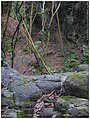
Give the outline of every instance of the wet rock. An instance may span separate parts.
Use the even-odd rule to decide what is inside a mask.
[[[64,86],[66,95],[71,95],[79,97],[88,98],[88,93],[89,83],[88,78],[89,80],[88,76],[88,72],[87,71],[83,71],[81,72],[74,72],[68,73],[68,77],[69,76],[67,80],[64,82]]]
[[[89,65],[87,64],[82,64],[78,66],[78,70],[81,71],[88,71],[89,69]]]
[[[60,117],[66,117],[64,118],[69,117],[75,117],[73,118],[80,117],[88,117],[89,115],[88,103],[89,103],[87,99],[79,98],[72,96],[62,96],[59,98],[58,99],[56,103],[56,111],[58,111],[62,113],[62,116]]]

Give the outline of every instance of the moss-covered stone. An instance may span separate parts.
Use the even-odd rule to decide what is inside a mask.
[[[69,72],[68,75],[68,79],[64,82],[64,86],[66,95],[69,95],[79,97],[86,98],[87,100],[88,96],[88,92],[89,82],[89,77],[88,79],[89,75],[88,71],[82,71],[80,72]]]
[[[72,117],[76,118],[77,117],[88,117],[89,113],[88,106],[88,100],[83,98],[79,98],[74,96],[62,96],[60,97],[59,97],[56,103],[56,111],[60,112],[62,115],[62,117]]]
[[[88,77],[88,72],[86,71],[82,71],[84,72],[74,72],[69,75],[69,79],[73,81],[78,81],[82,86],[84,83],[83,77],[84,79],[87,75]]]
[[[66,101],[75,100],[77,98],[74,96],[61,96],[60,98]]]

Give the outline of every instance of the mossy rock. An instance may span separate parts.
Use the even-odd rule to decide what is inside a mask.
[[[89,69],[89,65],[87,64],[81,64],[78,66],[78,70],[81,71],[88,71]]]
[[[89,80],[88,76],[89,78],[88,74],[89,76],[88,71],[83,71],[81,72],[72,72],[67,75],[69,75],[68,78],[64,83],[65,91],[67,95],[70,95],[79,97],[88,98],[88,89],[89,85],[88,87],[89,82],[88,78]]]
[[[88,72],[86,71],[82,71],[84,72],[77,72],[71,73],[71,75],[69,77],[70,80],[79,82],[81,85],[84,85],[84,80],[82,79],[86,78],[87,75],[88,77]]]
[[[66,101],[71,101],[69,100],[73,101],[71,100],[76,100],[76,97],[74,96],[61,96],[60,98]]]
[[[63,96],[59,97],[56,103],[56,111],[60,112],[62,115],[62,117],[75,117],[73,118],[80,117],[88,117],[89,113],[88,107],[88,103],[89,103],[87,99],[75,97],[76,96]]]

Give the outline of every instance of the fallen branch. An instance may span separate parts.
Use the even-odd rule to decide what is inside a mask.
[[[49,102],[49,105],[46,106],[50,107],[55,108],[56,103],[55,105],[55,103],[58,98],[59,97],[63,94],[62,91],[63,90],[61,87],[62,90],[60,90],[60,94],[58,96],[55,91],[54,89],[51,93],[50,93],[46,95],[44,95],[39,99],[37,101],[35,106],[34,107],[34,113],[33,117],[36,118],[40,116],[40,111],[41,113],[43,106],[44,108],[45,102]]]

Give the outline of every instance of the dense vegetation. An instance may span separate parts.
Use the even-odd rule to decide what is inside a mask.
[[[28,45],[22,46],[26,48],[23,48],[24,52],[27,52],[28,54],[33,53],[37,61],[37,64],[31,64],[31,67],[35,67],[33,68],[39,67],[39,71],[41,72],[46,72],[50,73],[53,72],[52,68],[48,66],[47,67],[46,61],[49,50],[49,44],[53,42],[55,43],[58,50],[59,54],[62,58],[62,65],[65,65],[62,69],[63,70],[67,71],[71,70],[72,67],[78,65],[78,63],[83,63],[88,64],[88,13],[88,2],[19,2],[15,1],[17,2],[2,2],[2,51],[7,58],[6,54],[8,51],[11,61],[10,60],[11,67],[14,67],[14,60],[16,53],[16,49],[17,45],[24,42],[24,43]],[[12,25],[11,29],[9,28],[10,24],[10,21]],[[77,50],[78,49],[80,53],[76,55]],[[60,70],[62,70],[58,68],[59,69],[55,69],[56,72]],[[47,70],[43,71],[43,68]],[[72,49],[77,49],[73,51],[72,50]],[[4,19],[3,16],[6,15]],[[52,46],[52,50],[54,50],[53,48]]]

